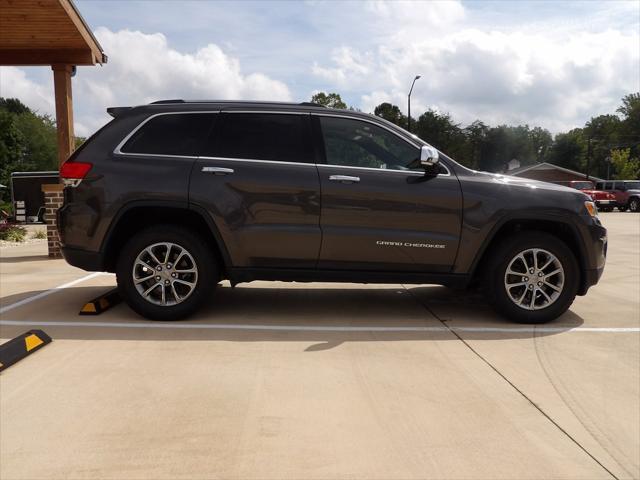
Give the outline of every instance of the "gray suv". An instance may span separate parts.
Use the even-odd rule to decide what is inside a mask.
[[[607,236],[590,197],[576,190],[551,184],[469,170],[415,136],[378,117],[351,111],[327,109],[313,104],[165,100],[148,105],[107,109],[114,119],[83,144],[61,168],[66,200],[58,215],[63,254],[69,263],[86,270],[115,272],[120,292],[133,310],[150,319],[169,320],[186,317],[204,303],[218,282],[226,278],[233,284],[258,280],[439,284],[459,288],[480,286],[498,311],[514,321],[536,323],[552,320],[567,310],[576,295],[582,295],[600,279],[605,263]]]

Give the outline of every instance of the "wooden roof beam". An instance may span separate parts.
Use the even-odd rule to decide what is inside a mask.
[[[94,65],[97,63],[103,64],[102,58],[96,58],[94,52],[88,49],[57,49],[53,50],[45,49],[0,49],[0,65],[8,65],[21,66],[28,65],[48,65],[59,64],[82,65]]]

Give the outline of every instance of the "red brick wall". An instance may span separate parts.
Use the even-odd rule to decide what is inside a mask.
[[[61,258],[60,241],[57,226],[57,210],[63,205],[63,196],[62,185],[58,184],[54,184],[50,185],[42,185],[42,191],[44,192],[46,213],[45,214],[45,220],[47,227],[48,255],[52,258]]]

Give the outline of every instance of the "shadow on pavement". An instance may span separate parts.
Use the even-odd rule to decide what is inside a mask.
[[[553,327],[552,331],[511,323],[498,316],[478,294],[455,291],[439,286],[409,286],[407,290],[388,286],[345,288],[338,285],[334,287],[314,287],[297,284],[290,288],[275,283],[273,288],[244,286],[235,288],[221,286],[214,292],[210,301],[190,319],[176,322],[153,322],[141,318],[123,303],[98,316],[79,316],[78,311],[84,302],[108,291],[113,287],[79,287],[69,288],[3,313],[0,320],[26,323],[15,325],[0,324],[0,335],[4,338],[13,337],[31,328],[42,328],[55,339],[154,341],[214,341],[253,342],[282,341],[317,342],[305,351],[327,350],[346,342],[458,340],[448,328],[500,329],[500,331],[464,331],[464,339],[485,340],[522,339],[561,334],[584,323],[582,317],[570,312],[544,327]],[[75,322],[98,324],[94,326],[46,325],[38,327],[37,322]],[[2,299],[5,306],[13,303],[10,296]],[[224,325],[226,328],[215,328],[210,325]],[[29,292],[29,297],[40,292]],[[24,298],[24,293],[14,297]],[[127,327],[121,324],[137,325]]]
[[[35,262],[38,261],[52,260],[48,255],[26,255],[24,256],[0,256],[0,264],[5,263],[9,264],[10,263]]]

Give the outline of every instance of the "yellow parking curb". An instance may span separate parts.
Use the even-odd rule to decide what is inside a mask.
[[[31,330],[1,345],[0,346],[0,372],[4,370],[52,341],[48,335],[41,330]]]
[[[98,315],[102,313],[117,304],[121,302],[121,298],[117,288],[116,288],[84,304],[79,313],[79,315]]]

